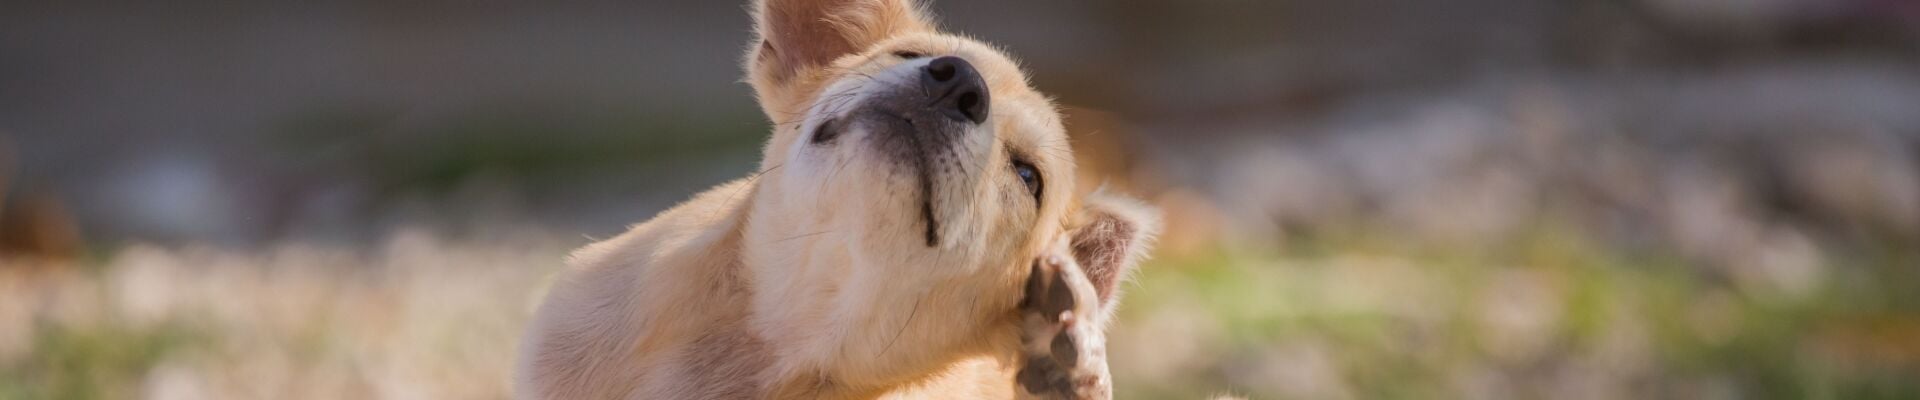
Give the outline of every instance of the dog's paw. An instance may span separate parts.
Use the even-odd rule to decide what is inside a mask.
[[[1016,378],[1024,398],[1039,399],[1103,400],[1111,398],[1111,381],[1107,367],[1105,339],[1094,286],[1072,257],[1057,252],[1034,261],[1021,308],[1022,366]]]

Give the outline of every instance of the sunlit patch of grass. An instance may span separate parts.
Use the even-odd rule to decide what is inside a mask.
[[[136,398],[140,383],[150,369],[163,359],[204,341],[205,337],[184,324],[170,323],[142,327],[118,321],[110,321],[83,327],[54,324],[36,325],[31,342],[31,352],[12,365],[0,366],[0,399],[103,399]]]
[[[1114,368],[1121,398],[1199,398],[1225,389],[1259,398],[1629,398],[1662,397],[1915,398],[1920,391],[1920,310],[1902,299],[1920,290],[1920,281],[1898,278],[1906,267],[1882,261],[1907,259],[1904,254],[1834,257],[1824,267],[1831,275],[1803,293],[1744,285],[1682,257],[1650,251],[1614,249],[1563,230],[1544,229],[1499,246],[1463,249],[1399,242],[1386,235],[1351,234],[1298,238],[1280,255],[1220,256],[1158,261],[1147,267],[1129,295],[1113,340]],[[1199,325],[1192,329],[1168,329],[1165,324]]]
[[[126,398],[180,399],[507,398],[516,345],[537,282],[556,268],[569,245],[540,237],[449,243],[425,234],[404,231],[376,250],[320,248],[289,244],[252,253],[201,248],[172,249],[137,245],[115,252],[98,266],[80,266],[43,274],[0,274],[0,400]]]

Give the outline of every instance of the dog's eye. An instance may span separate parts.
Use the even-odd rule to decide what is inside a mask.
[[[892,54],[897,57],[910,60],[924,57],[924,54],[917,52],[905,50],[900,50],[898,51],[894,51]]]
[[[1014,172],[1019,177],[1035,198],[1037,203],[1043,188],[1043,183],[1041,175],[1033,165],[1023,161],[1013,161]]]
[[[834,122],[838,121],[830,119],[815,127],[814,132],[810,140],[811,143],[816,145],[823,144],[830,142],[840,134],[840,127]]]

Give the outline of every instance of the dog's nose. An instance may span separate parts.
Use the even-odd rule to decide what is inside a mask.
[[[930,61],[923,68],[921,83],[927,91],[937,97],[931,106],[944,115],[960,120],[983,123],[988,116],[989,108],[989,94],[983,79],[976,69],[964,59],[952,56],[943,56]]]

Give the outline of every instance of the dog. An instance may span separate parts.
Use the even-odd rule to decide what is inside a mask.
[[[1119,285],[1140,262],[1160,224],[1153,209],[1119,195],[1075,191],[1075,165],[1059,113],[1048,97],[1032,88],[1015,61],[988,44],[938,30],[919,5],[909,0],[758,0],[751,6],[756,35],[744,61],[749,82],[773,128],[758,173],[712,188],[611,239],[575,251],[529,324],[516,374],[516,396],[523,399],[942,398],[1108,398],[1103,332],[1119,297]]]

